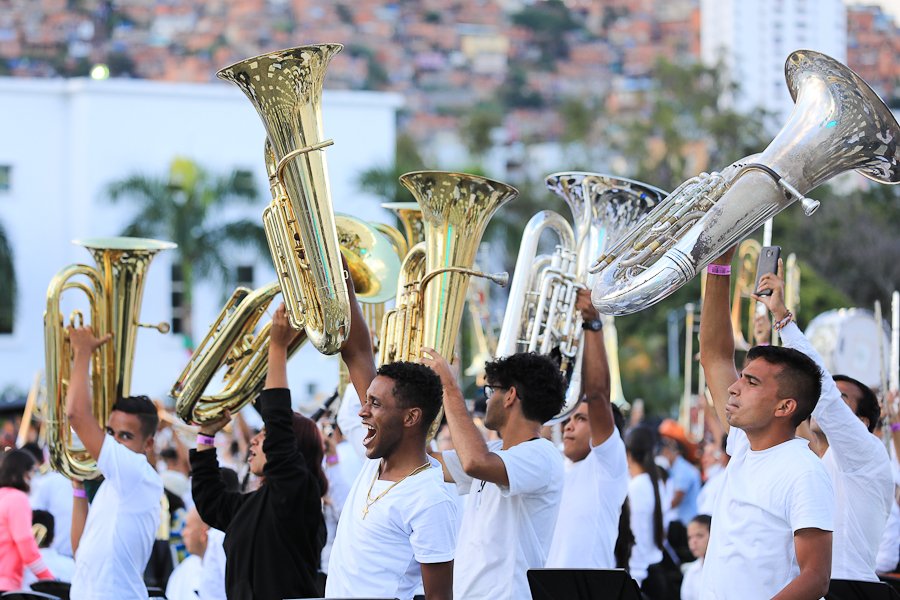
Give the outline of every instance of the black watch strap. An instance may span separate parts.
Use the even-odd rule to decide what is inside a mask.
[[[603,324],[602,320],[598,319],[589,320],[583,321],[582,325],[582,329],[587,330],[594,331],[598,331],[602,330]]]

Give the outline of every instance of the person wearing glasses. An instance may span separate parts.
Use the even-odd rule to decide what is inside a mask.
[[[558,414],[564,404],[566,384],[557,364],[548,357],[532,353],[520,353],[486,363],[484,389],[487,399],[485,426],[499,434],[500,440],[487,443],[469,415],[455,373],[444,357],[432,348],[423,348],[422,363],[432,368],[440,377],[443,388],[443,404],[455,450],[432,454],[443,464],[445,482],[455,482],[460,494],[468,494],[459,533],[453,579],[455,598],[508,600],[531,597],[527,577],[527,569],[545,567],[563,488],[563,460],[555,445],[540,436],[543,423]]]

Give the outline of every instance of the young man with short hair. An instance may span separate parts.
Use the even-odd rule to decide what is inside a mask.
[[[86,495],[80,482],[73,481],[74,491],[72,529],[72,546],[75,553],[75,568],[70,595],[73,600],[115,600],[148,597],[143,575],[160,521],[163,488],[161,479],[146,457],[152,450],[158,421],[157,408],[146,396],[119,398],[113,406],[104,433],[91,411],[90,364],[92,353],[111,339],[111,334],[98,340],[89,327],[69,328],[69,333],[74,359],[66,402],[67,418],[88,452],[96,461],[104,479],[89,510]]]
[[[809,450],[806,440],[795,437],[796,427],[811,415],[821,392],[821,371],[811,359],[794,349],[760,345],[749,350],[744,368],[739,375],[734,364],[734,347],[729,308],[729,277],[733,249],[715,261],[716,266],[709,270],[701,317],[700,338],[701,362],[719,419],[728,431],[727,452],[732,456],[723,476],[723,484],[712,516],[714,522],[703,572],[701,599],[731,597],[738,593],[742,598],[819,599],[828,592],[831,570],[834,494],[831,483],[821,461]]]
[[[531,597],[526,570],[545,566],[559,508],[564,476],[562,458],[554,445],[540,436],[543,423],[558,414],[564,403],[566,385],[557,365],[548,357],[532,353],[519,353],[487,363],[485,370],[487,403],[485,426],[499,434],[501,439],[487,444],[468,412],[454,371],[443,357],[432,348],[423,348],[423,364],[432,367],[441,379],[445,412],[455,450],[433,455],[444,463],[444,480],[456,483],[461,494],[468,494],[459,534],[453,585],[457,597],[469,600],[510,600]]]
[[[575,303],[587,325],[583,334],[582,381],[583,399],[566,423],[563,434],[563,453],[573,463],[566,472],[559,512],[546,563],[547,568],[577,568],[612,569],[616,567],[615,546],[619,531],[619,521],[623,504],[628,494],[629,474],[624,443],[615,425],[610,400],[610,375],[603,335],[600,315],[590,302],[590,290],[580,290]]]
[[[393,597],[411,600],[421,588],[427,600],[451,600],[453,596],[453,561],[456,542],[456,504],[444,486],[440,464],[426,454],[426,432],[439,411],[441,400],[441,381],[430,368],[415,363],[397,362],[380,367],[370,385],[359,413],[367,433],[363,441],[367,460],[360,471],[344,504],[331,553],[326,588],[327,597]]]
[[[756,297],[770,309],[774,322],[783,322],[780,332],[784,346],[796,349],[813,359],[823,371],[821,396],[813,413],[813,429],[819,442],[814,449],[832,480],[835,494],[835,520],[831,576],[836,579],[877,582],[876,557],[883,532],[894,501],[894,486],[890,459],[881,440],[872,434],[880,417],[880,407],[874,393],[862,383],[845,375],[831,376],[824,367],[824,361],[797,326],[784,303],[784,282],[778,274],[768,274],[761,279],[760,290],[770,290],[772,295]]]

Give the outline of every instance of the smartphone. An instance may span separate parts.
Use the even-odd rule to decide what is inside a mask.
[[[759,292],[760,279],[765,275],[769,273],[777,273],[778,263],[780,256],[781,250],[780,246],[766,246],[761,248],[758,259],[755,288],[757,295],[767,296],[772,294],[771,290],[767,290]]]

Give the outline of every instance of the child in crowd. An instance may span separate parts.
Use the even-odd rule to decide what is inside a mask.
[[[686,564],[681,590],[681,600],[699,600],[703,565],[709,541],[711,521],[710,515],[700,514],[695,517],[689,522],[687,530],[689,548],[696,560]]]

